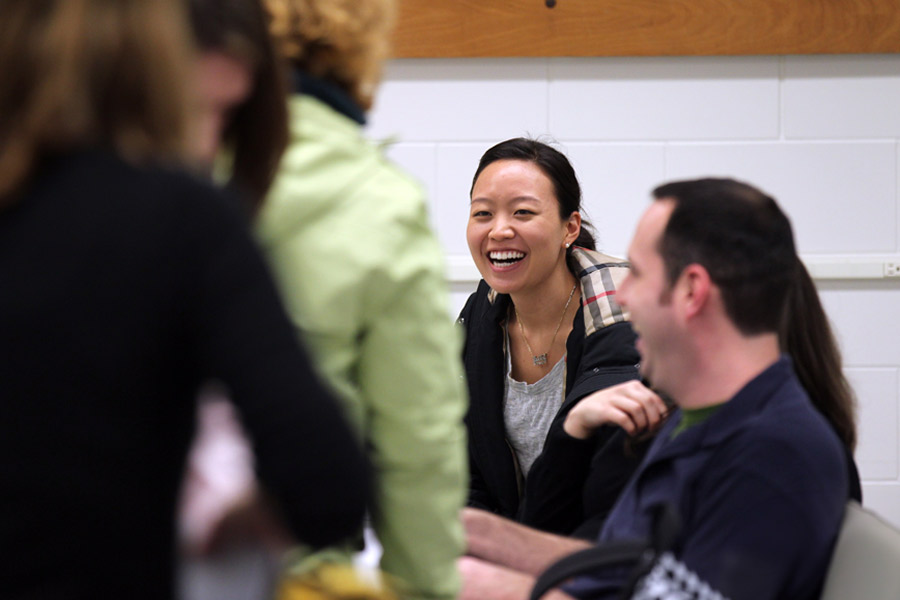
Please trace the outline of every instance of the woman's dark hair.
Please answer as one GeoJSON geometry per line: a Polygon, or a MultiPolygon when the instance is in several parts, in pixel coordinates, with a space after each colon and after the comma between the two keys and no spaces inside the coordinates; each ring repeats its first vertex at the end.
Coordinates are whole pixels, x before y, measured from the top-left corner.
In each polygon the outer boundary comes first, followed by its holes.
{"type": "Polygon", "coordinates": [[[847,448],[853,451],[856,445],[855,410],[855,398],[851,387],[843,374],[841,355],[812,279],[806,268],[798,259],[797,274],[789,295],[787,307],[779,333],[782,350],[792,357],[795,372],[816,408],[825,416],[847,448]]]}
{"type": "Polygon", "coordinates": [[[567,250],[567,257],[575,246],[596,250],[596,243],[592,232],[593,227],[584,217],[581,204],[582,198],[581,189],[574,170],[569,161],[561,152],[540,141],[519,137],[500,142],[487,150],[481,158],[473,178],[470,195],[479,176],[486,167],[499,160],[521,160],[533,163],[543,172],[552,183],[558,204],[561,218],[565,220],[574,212],[579,211],[582,215],[581,230],[572,247],[567,250]]]}
{"type": "Polygon", "coordinates": [[[223,143],[232,151],[231,179],[229,183],[249,201],[254,211],[260,206],[274,178],[288,140],[288,127],[286,69],[269,34],[269,16],[260,0],[189,0],[190,17],[196,43],[200,51],[220,52],[248,63],[253,70],[254,82],[250,95],[233,114],[223,134],[223,143]]]}

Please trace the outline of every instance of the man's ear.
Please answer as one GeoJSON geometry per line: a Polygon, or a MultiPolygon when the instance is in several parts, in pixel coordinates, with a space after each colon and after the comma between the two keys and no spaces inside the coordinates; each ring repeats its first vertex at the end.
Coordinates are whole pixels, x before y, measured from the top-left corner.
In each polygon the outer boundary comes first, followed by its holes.
{"type": "Polygon", "coordinates": [[[677,286],[684,315],[688,320],[700,314],[709,302],[712,282],[708,272],[701,264],[693,263],[683,269],[677,286]]]}

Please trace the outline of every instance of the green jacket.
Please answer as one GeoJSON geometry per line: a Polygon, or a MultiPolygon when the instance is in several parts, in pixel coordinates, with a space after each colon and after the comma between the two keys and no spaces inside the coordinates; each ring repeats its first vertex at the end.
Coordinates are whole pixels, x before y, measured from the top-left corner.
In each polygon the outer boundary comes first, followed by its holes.
{"type": "Polygon", "coordinates": [[[467,403],[461,364],[461,337],[450,316],[442,250],[428,224],[424,195],[420,187],[388,161],[375,146],[363,138],[358,124],[313,97],[297,95],[290,97],[291,140],[273,188],[259,216],[257,233],[279,282],[287,308],[324,377],[338,393],[366,443],[377,475],[379,511],[373,517],[373,527],[383,548],[382,570],[401,579],[404,598],[454,598],[460,588],[454,560],[463,552],[464,539],[458,513],[465,501],[467,482],[463,418],[467,403]]]}

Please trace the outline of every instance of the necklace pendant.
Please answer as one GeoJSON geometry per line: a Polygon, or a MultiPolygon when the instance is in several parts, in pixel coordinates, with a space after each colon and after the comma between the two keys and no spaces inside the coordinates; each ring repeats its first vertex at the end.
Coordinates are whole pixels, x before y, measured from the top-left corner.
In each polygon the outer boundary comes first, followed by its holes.
{"type": "Polygon", "coordinates": [[[543,353],[545,354],[537,355],[533,356],[533,361],[534,365],[539,366],[545,366],[548,362],[548,353],[543,353]]]}

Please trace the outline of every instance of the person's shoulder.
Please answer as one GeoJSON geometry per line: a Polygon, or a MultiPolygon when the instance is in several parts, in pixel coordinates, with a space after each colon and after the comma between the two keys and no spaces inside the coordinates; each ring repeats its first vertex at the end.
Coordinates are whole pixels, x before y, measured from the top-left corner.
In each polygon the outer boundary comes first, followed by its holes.
{"type": "Polygon", "coordinates": [[[629,263],[623,259],[585,248],[577,247],[573,249],[571,256],[576,277],[581,283],[583,291],[589,293],[593,292],[592,296],[583,298],[583,302],[595,301],[600,298],[615,295],[616,291],[629,272],[629,263]]]}
{"type": "Polygon", "coordinates": [[[581,285],[585,333],[588,337],[608,327],[629,321],[628,312],[619,305],[616,297],[617,291],[629,271],[629,264],[625,260],[584,248],[576,247],[572,253],[572,260],[576,269],[575,274],[581,285]]]}
{"type": "Polygon", "coordinates": [[[55,166],[51,169],[50,186],[65,187],[67,194],[104,201],[104,209],[123,213],[134,212],[160,213],[173,211],[202,214],[214,213],[234,207],[234,202],[222,201],[226,196],[207,182],[189,173],[180,164],[148,161],[138,162],[128,160],[109,150],[93,148],[74,152],[57,159],[55,166]]]}
{"type": "Polygon", "coordinates": [[[792,379],[788,379],[753,414],[748,416],[726,444],[728,450],[722,453],[722,457],[730,456],[735,468],[750,471],[771,481],[778,480],[786,487],[792,487],[804,482],[814,481],[843,483],[847,479],[843,445],[822,415],[813,407],[805,393],[792,379]]]}
{"type": "Polygon", "coordinates": [[[314,98],[299,96],[294,98],[297,117],[291,142],[283,157],[280,169],[260,216],[260,227],[264,238],[279,239],[316,224],[336,221],[366,223],[359,231],[367,238],[384,246],[413,232],[422,233],[429,229],[428,208],[424,189],[416,180],[386,156],[382,147],[366,139],[359,124],[342,115],[314,98]]]}
{"type": "Polygon", "coordinates": [[[402,278],[413,276],[424,269],[444,277],[446,266],[446,258],[437,236],[431,226],[424,191],[409,176],[381,157],[375,157],[355,181],[345,186],[329,212],[327,219],[353,231],[358,251],[363,253],[357,260],[379,266],[402,278]]]}
{"type": "Polygon", "coordinates": [[[599,270],[610,269],[625,269],[625,275],[630,265],[627,260],[584,247],[574,246],[572,252],[572,256],[576,263],[580,266],[582,273],[577,274],[580,276],[599,270]]]}
{"type": "Polygon", "coordinates": [[[236,194],[217,187],[208,180],[189,172],[177,165],[158,164],[139,168],[143,178],[135,181],[141,187],[146,202],[156,206],[161,219],[170,218],[178,221],[180,230],[187,235],[205,238],[209,236],[215,237],[236,231],[249,231],[249,210],[236,194]]]}
{"type": "Polygon", "coordinates": [[[478,283],[476,290],[469,295],[459,315],[458,322],[467,327],[472,320],[480,318],[488,307],[492,304],[492,296],[495,300],[497,295],[490,287],[483,278],[478,283]]]}
{"type": "Polygon", "coordinates": [[[801,444],[805,441],[811,442],[816,441],[830,445],[833,442],[839,445],[839,440],[823,415],[816,409],[803,386],[790,370],[780,379],[773,379],[774,390],[756,414],[759,423],[756,428],[769,435],[801,440],[801,444]]]}
{"type": "Polygon", "coordinates": [[[368,139],[359,124],[316,98],[305,95],[296,95],[291,97],[292,126],[297,142],[290,145],[284,163],[290,165],[290,156],[295,153],[303,157],[297,161],[300,168],[296,170],[296,175],[312,173],[304,173],[311,162],[315,162],[323,169],[332,173],[344,172],[348,177],[332,183],[334,188],[364,189],[369,193],[379,193],[394,198],[392,205],[424,202],[424,193],[418,182],[389,158],[386,152],[390,142],[379,142],[368,139]]]}
{"type": "Polygon", "coordinates": [[[379,212],[386,224],[390,222],[408,224],[427,225],[428,221],[426,193],[420,183],[401,167],[392,161],[385,153],[386,148],[367,140],[361,152],[360,160],[369,164],[365,174],[357,188],[364,202],[374,202],[380,208],[379,212]]]}

